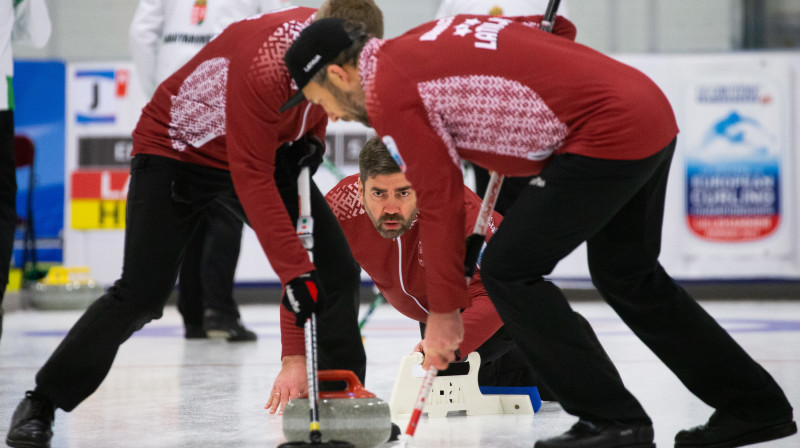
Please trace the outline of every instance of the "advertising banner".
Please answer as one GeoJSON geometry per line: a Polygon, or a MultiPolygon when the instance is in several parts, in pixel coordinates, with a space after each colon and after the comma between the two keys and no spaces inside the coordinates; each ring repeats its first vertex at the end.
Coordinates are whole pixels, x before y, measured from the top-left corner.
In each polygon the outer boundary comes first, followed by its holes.
{"type": "Polygon", "coordinates": [[[65,157],[66,183],[64,215],[64,265],[89,266],[93,277],[103,284],[109,284],[118,277],[121,270],[125,220],[126,200],[132,142],[131,133],[146,101],[135,77],[131,62],[104,62],[100,63],[72,63],[67,66],[67,101],[66,114],[67,136],[65,157]]]}
{"type": "MultiPolygon", "coordinates": [[[[17,170],[17,213],[21,216],[27,216],[27,194],[33,189],[33,219],[36,238],[37,261],[62,262],[62,232],[63,226],[65,175],[63,154],[65,143],[65,64],[59,61],[18,61],[14,62],[14,84],[16,108],[14,112],[15,133],[29,137],[34,142],[34,184],[30,186],[28,168],[17,170]]],[[[17,231],[14,254],[14,264],[19,267],[22,260],[23,232],[17,231]]]]}
{"type": "Polygon", "coordinates": [[[782,223],[786,207],[783,194],[785,154],[788,150],[787,132],[789,124],[787,103],[789,96],[787,66],[779,70],[771,66],[767,69],[732,75],[721,67],[719,73],[695,79],[687,89],[684,134],[686,140],[686,214],[688,227],[699,240],[724,243],[728,251],[734,243],[772,240],[773,250],[787,249],[785,238],[776,233],[782,223]]]}
{"type": "Polygon", "coordinates": [[[72,209],[71,220],[71,229],[124,229],[125,223],[126,200],[129,182],[129,170],[78,170],[72,173],[71,188],[71,205],[72,209]]]}
{"type": "MultiPolygon", "coordinates": [[[[800,88],[792,83],[800,73],[800,57],[782,52],[709,55],[632,55],[619,59],[645,73],[662,89],[673,107],[680,131],[670,173],[664,215],[661,263],[678,280],[800,279],[800,226],[797,221],[800,202],[795,178],[800,170],[800,88]]],[[[64,264],[91,266],[93,276],[106,285],[117,278],[121,270],[125,205],[131,134],[145,101],[130,62],[70,64],[67,69],[67,196],[64,224],[64,264]]],[[[358,152],[374,131],[357,123],[337,122],[328,125],[326,154],[336,166],[320,168],[313,178],[323,193],[336,185],[339,176],[357,172],[358,152]]],[[[275,283],[278,279],[266,259],[254,232],[246,227],[235,281],[240,282],[275,283]]],[[[589,280],[584,244],[559,263],[550,277],[563,282],[589,280]]]]}

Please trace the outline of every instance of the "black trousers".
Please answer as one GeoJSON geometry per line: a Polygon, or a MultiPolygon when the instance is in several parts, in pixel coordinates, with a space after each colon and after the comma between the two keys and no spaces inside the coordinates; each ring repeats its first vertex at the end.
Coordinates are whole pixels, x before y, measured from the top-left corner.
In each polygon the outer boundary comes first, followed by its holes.
{"type": "Polygon", "coordinates": [[[204,309],[211,309],[227,315],[240,317],[237,305],[233,297],[234,279],[240,251],[243,227],[243,220],[218,201],[214,201],[207,208],[188,244],[185,251],[179,274],[179,293],[177,306],[187,326],[202,327],[204,309]]]}
{"type": "Polygon", "coordinates": [[[14,153],[14,122],[13,111],[0,111],[0,306],[2,303],[9,277],[10,262],[12,257],[17,215],[16,214],[16,195],[17,191],[16,172],[14,153]]]}
{"type": "MultiPolygon", "coordinates": [[[[123,269],[121,278],[102,296],[94,302],[72,328],[36,376],[37,391],[45,395],[59,408],[70,411],[98,388],[109,371],[120,344],[148,322],[161,317],[164,306],[176,280],[183,253],[206,207],[213,201],[223,201],[234,210],[238,204],[228,171],[179,162],[168,158],[149,155],[137,155],[132,161],[127,207],[123,269]]],[[[349,369],[364,380],[366,359],[358,328],[356,303],[360,284],[359,269],[352,256],[340,227],[321,193],[312,181],[312,213],[314,220],[314,259],[329,300],[325,310],[318,317],[320,369],[349,369]]],[[[294,222],[298,213],[295,165],[279,150],[275,178],[283,200],[294,222]]]]}
{"type": "MultiPolygon", "coordinates": [[[[500,191],[497,198],[494,210],[504,216],[516,199],[527,186],[533,175],[526,177],[504,177],[500,191]]],[[[474,164],[472,165],[475,178],[475,193],[483,199],[491,176],[489,171],[480,166],[474,164]]]]}
{"type": "Polygon", "coordinates": [[[567,154],[556,156],[540,175],[542,181],[528,186],[510,209],[494,237],[489,242],[482,259],[482,280],[508,331],[530,364],[534,366],[566,411],[582,418],[599,421],[651,422],[642,406],[623,385],[610,361],[595,350],[561,291],[545,278],[556,264],[585,240],[587,244],[589,268],[594,284],[603,297],[642,341],[675,373],[688,389],[708,405],[750,421],[770,421],[792,412],[784,393],[769,374],[746,353],[713,318],[673,281],[658,262],[667,179],[675,141],[658,153],[644,160],[628,161],[601,160],[567,154]]]}

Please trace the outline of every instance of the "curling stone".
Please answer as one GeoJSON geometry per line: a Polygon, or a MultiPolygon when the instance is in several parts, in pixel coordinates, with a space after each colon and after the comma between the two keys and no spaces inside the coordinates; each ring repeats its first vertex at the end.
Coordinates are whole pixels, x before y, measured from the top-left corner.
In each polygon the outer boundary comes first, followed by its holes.
{"type": "Polygon", "coordinates": [[[36,282],[31,291],[31,302],[34,307],[47,310],[67,310],[84,309],[103,293],[103,288],[89,275],[90,267],[73,267],[53,266],[44,278],[36,282]]]}
{"type": "MultiPolygon", "coordinates": [[[[357,448],[372,448],[386,442],[390,437],[392,429],[391,415],[388,403],[378,398],[372,393],[366,390],[353,372],[346,370],[322,370],[318,372],[318,382],[344,382],[346,386],[345,390],[321,391],[319,403],[320,427],[323,441],[340,440],[349,442],[357,448]]],[[[288,442],[309,440],[309,410],[308,397],[292,399],[286,406],[283,413],[283,432],[288,442]]]]}

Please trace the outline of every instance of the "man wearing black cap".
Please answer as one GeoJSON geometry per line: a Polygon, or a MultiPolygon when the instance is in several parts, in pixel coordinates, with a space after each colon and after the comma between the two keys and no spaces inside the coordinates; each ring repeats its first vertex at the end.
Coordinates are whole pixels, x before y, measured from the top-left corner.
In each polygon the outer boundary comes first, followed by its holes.
{"type": "MultiPolygon", "coordinates": [[[[357,323],[356,301],[361,277],[337,221],[317,187],[311,182],[316,267],[296,235],[295,226],[298,215],[297,178],[301,165],[315,169],[321,160],[327,118],[323,109],[306,103],[289,113],[279,114],[278,109],[291,95],[294,87],[282,61],[283,53],[316,13],[312,8],[292,8],[239,21],[229,26],[177,72],[160,84],[133,132],[134,146],[127,209],[125,248],[122,277],[85,312],[37,374],[35,391],[28,391],[14,413],[6,442],[13,447],[49,447],[55,408],[71,411],[102,384],[122,343],[150,320],[159,318],[174,285],[184,249],[207,206],[218,201],[249,222],[283,286],[298,306],[294,312],[281,308],[282,363],[294,362],[305,354],[302,326],[307,316],[319,309],[319,368],[349,369],[364,380],[366,360],[357,323]],[[327,292],[327,306],[321,306],[327,292]]],[[[382,33],[382,14],[371,0],[329,0],[319,9],[329,16],[359,18],[375,33],[382,33]]],[[[279,392],[298,396],[303,390],[283,389],[279,392]]]]}
{"type": "Polygon", "coordinates": [[[460,15],[425,24],[386,42],[369,36],[357,24],[328,18],[304,30],[284,58],[306,99],[325,108],[331,119],[357,120],[372,125],[399,164],[417,193],[420,238],[426,241],[426,282],[431,301],[426,333],[426,363],[438,368],[447,366],[464,335],[459,310],[466,306],[463,234],[451,231],[465,222],[461,158],[511,177],[536,175],[509,210],[484,252],[481,265],[483,283],[512,338],[567,412],[580,418],[564,435],[537,441],[535,448],[654,448],[653,423],[640,404],[622,383],[609,359],[589,350],[591,344],[560,289],[546,279],[557,263],[585,240],[592,279],[599,292],[644,343],[677,375],[690,391],[716,410],[706,424],[676,434],[676,448],[733,447],[789,436],[797,431],[791,406],[778,384],[663,269],[658,261],[666,184],[678,130],[670,104],[656,85],[641,72],[572,41],[536,30],[529,19],[460,15]]]}

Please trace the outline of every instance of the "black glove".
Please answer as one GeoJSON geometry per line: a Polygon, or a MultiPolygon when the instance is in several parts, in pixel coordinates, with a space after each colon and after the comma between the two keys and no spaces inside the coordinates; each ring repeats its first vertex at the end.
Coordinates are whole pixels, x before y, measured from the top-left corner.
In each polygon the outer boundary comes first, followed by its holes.
{"type": "Polygon", "coordinates": [[[309,167],[311,174],[314,174],[323,160],[324,148],[324,144],[317,136],[306,134],[300,139],[292,143],[292,151],[295,157],[298,157],[297,165],[300,167],[309,167]]]}
{"type": "Polygon", "coordinates": [[[285,289],[282,301],[283,305],[296,316],[296,326],[303,327],[307,319],[315,312],[321,312],[324,308],[326,297],[317,272],[313,270],[289,281],[285,289]]]}

